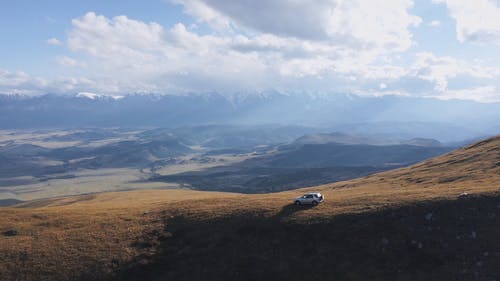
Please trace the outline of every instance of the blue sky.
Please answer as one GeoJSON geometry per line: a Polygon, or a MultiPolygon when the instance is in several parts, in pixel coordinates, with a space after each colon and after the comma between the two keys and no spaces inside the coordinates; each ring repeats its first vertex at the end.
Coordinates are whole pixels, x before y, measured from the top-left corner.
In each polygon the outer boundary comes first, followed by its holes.
{"type": "Polygon", "coordinates": [[[347,1],[335,0],[274,1],[186,0],[117,1],[107,0],[68,1],[58,0],[36,1],[2,1],[0,15],[0,93],[33,95],[48,93],[71,94],[81,92],[111,95],[135,93],[153,93],[176,94],[217,91],[223,93],[270,91],[295,92],[349,93],[363,95],[399,95],[467,99],[485,102],[500,102],[500,2],[493,0],[386,0],[382,1],[364,0],[347,1]]]}
{"type": "Polygon", "coordinates": [[[49,64],[54,61],[54,57],[63,53],[70,53],[63,48],[55,48],[46,43],[47,39],[56,38],[64,40],[71,29],[71,20],[92,11],[98,14],[113,16],[122,15],[148,22],[152,21],[157,22],[165,26],[171,26],[178,22],[191,22],[190,18],[182,13],[182,7],[162,0],[137,1],[133,0],[95,0],[75,1],[53,0],[42,1],[22,0],[2,1],[0,12],[0,33],[2,45],[0,44],[1,67],[9,69],[28,71],[38,75],[42,75],[47,72],[49,64]]]}

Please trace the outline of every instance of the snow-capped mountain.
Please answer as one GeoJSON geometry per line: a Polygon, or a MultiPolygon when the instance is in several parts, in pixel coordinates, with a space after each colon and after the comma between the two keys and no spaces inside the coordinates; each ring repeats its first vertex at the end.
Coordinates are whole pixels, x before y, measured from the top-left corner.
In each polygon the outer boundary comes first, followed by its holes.
{"type": "Polygon", "coordinates": [[[403,137],[427,137],[446,140],[449,134],[463,138],[484,134],[495,134],[494,129],[500,117],[500,103],[481,103],[459,100],[442,100],[427,98],[414,98],[395,96],[367,97],[345,94],[337,94],[333,95],[304,93],[290,94],[275,92],[257,93],[241,93],[230,96],[213,93],[182,95],[137,94],[110,96],[82,92],[72,95],[58,95],[50,94],[39,96],[0,95],[0,128],[7,129],[23,128],[66,127],[88,126],[97,127],[117,126],[126,127],[175,127],[208,124],[245,124],[250,125],[273,124],[294,124],[332,128],[354,133],[391,134],[398,129],[400,134],[409,133],[403,137]]]}

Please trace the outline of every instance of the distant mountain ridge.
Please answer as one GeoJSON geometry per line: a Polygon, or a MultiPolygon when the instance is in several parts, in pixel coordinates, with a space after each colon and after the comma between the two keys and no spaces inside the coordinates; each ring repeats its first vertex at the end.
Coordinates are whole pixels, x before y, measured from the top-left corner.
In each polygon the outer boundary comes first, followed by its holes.
{"type": "Polygon", "coordinates": [[[307,134],[297,139],[294,144],[298,145],[311,144],[325,144],[332,143],[354,145],[364,144],[365,145],[397,145],[404,144],[416,146],[435,147],[440,147],[444,145],[437,140],[433,139],[425,138],[414,138],[406,140],[398,140],[375,138],[368,137],[364,136],[347,134],[339,132],[332,132],[334,133],[307,134]]]}
{"type": "Polygon", "coordinates": [[[305,135],[299,138],[294,142],[297,144],[324,144],[328,143],[351,144],[368,144],[373,145],[384,144],[388,143],[381,140],[365,137],[363,136],[351,135],[338,132],[332,132],[334,133],[312,134],[305,135]]]}
{"type": "Polygon", "coordinates": [[[324,127],[332,131],[339,131],[357,134],[396,137],[409,139],[417,137],[434,138],[440,141],[454,141],[498,134],[498,127],[493,126],[500,117],[500,103],[484,104],[470,101],[456,100],[445,101],[436,99],[393,96],[367,97],[345,94],[288,94],[276,92],[268,92],[256,94],[238,94],[227,96],[217,93],[182,95],[151,95],[139,94],[108,96],[87,93],[71,95],[59,95],[49,94],[40,96],[0,95],[0,129],[91,127],[168,127],[195,126],[207,124],[243,124],[252,125],[275,124],[292,124],[324,127]]]}

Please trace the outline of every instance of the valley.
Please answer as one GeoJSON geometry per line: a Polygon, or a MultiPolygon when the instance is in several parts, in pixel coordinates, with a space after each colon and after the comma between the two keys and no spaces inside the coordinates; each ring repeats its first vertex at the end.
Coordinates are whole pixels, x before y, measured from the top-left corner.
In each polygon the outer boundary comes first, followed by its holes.
{"type": "Polygon", "coordinates": [[[143,190],[36,200],[1,209],[0,280],[172,280],[253,280],[262,278],[300,280],[305,278],[330,281],[333,274],[337,280],[356,280],[369,278],[373,280],[395,279],[400,280],[493,280],[499,277],[500,250],[498,226],[500,215],[499,187],[500,177],[500,137],[495,137],[410,166],[346,181],[283,192],[263,194],[246,194],[180,190],[143,190]],[[309,191],[319,191],[325,195],[326,201],[315,208],[293,206],[292,198],[309,191]]]}
{"type": "Polygon", "coordinates": [[[389,139],[351,135],[342,133],[317,134],[325,128],[282,126],[212,126],[142,129],[99,128],[24,130],[0,131],[0,199],[27,200],[60,196],[140,189],[168,189],[175,188],[246,193],[259,193],[274,192],[350,179],[409,165],[447,152],[455,148],[431,139],[389,139]]]}
{"type": "Polygon", "coordinates": [[[500,0],[362,1],[326,0],[245,1],[197,0],[108,1],[14,1],[4,0],[0,12],[0,281],[389,281],[500,281],[500,0]]]}

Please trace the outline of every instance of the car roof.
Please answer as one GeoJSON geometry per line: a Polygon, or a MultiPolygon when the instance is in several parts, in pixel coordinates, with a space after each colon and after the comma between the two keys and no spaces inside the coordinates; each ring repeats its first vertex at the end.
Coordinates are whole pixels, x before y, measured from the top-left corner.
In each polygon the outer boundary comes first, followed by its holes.
{"type": "Polygon", "coordinates": [[[322,193],[319,192],[311,192],[303,194],[306,195],[312,195],[316,194],[317,195],[322,193]]]}

